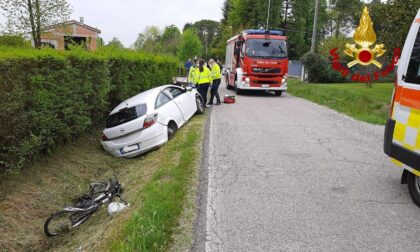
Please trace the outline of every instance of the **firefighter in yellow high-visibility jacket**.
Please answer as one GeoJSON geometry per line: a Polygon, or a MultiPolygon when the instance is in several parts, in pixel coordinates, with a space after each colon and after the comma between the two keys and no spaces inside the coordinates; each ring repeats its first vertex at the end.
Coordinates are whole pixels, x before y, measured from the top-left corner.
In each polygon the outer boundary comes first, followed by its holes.
{"type": "Polygon", "coordinates": [[[215,105],[221,105],[220,96],[218,92],[218,89],[221,82],[221,75],[220,66],[212,59],[209,60],[209,65],[211,69],[212,77],[213,81],[210,90],[211,97],[210,98],[209,105],[213,105],[213,102],[215,96],[217,101],[215,105]]]}
{"type": "Polygon", "coordinates": [[[212,82],[212,75],[210,70],[203,64],[206,63],[202,60],[199,61],[199,66],[193,71],[195,71],[194,75],[195,79],[194,83],[196,83],[197,89],[203,100],[203,104],[207,104],[207,96],[209,87],[212,82]]]}
{"type": "Polygon", "coordinates": [[[188,78],[188,83],[192,83],[190,84],[196,85],[196,81],[195,83],[196,78],[195,77],[197,67],[198,69],[199,64],[199,60],[196,60],[194,65],[190,68],[188,78]]]}

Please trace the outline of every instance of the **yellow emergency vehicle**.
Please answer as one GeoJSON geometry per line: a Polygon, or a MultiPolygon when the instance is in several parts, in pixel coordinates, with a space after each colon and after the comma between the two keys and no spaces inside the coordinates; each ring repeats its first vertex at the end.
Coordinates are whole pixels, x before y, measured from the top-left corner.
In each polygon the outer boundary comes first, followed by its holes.
{"type": "Polygon", "coordinates": [[[401,181],[402,184],[407,184],[413,201],[420,207],[420,109],[420,14],[419,10],[406,39],[404,47],[399,61],[397,66],[394,92],[391,106],[390,117],[387,122],[385,130],[384,151],[392,160],[398,166],[404,168],[401,181]]]}

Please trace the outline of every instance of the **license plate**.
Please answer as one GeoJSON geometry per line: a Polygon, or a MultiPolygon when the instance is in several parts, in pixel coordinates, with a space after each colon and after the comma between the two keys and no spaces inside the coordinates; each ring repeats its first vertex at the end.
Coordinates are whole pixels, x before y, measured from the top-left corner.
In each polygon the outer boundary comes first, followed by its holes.
{"type": "Polygon", "coordinates": [[[261,87],[264,88],[269,88],[270,87],[269,84],[262,84],[261,87]]]}
{"type": "Polygon", "coordinates": [[[138,150],[140,149],[140,145],[138,144],[133,144],[135,145],[131,145],[120,149],[120,152],[123,154],[138,150]]]}

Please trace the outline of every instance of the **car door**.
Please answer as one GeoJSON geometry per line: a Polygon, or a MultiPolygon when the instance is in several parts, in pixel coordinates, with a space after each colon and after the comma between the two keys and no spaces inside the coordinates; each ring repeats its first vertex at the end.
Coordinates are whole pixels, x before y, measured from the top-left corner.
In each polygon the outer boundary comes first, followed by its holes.
{"type": "Polygon", "coordinates": [[[176,103],[181,112],[183,116],[183,119],[186,121],[194,114],[196,110],[196,106],[195,95],[191,92],[185,90],[178,87],[170,87],[166,89],[172,94],[174,102],[176,103]]]}
{"type": "Polygon", "coordinates": [[[155,108],[158,113],[158,122],[165,125],[172,119],[177,123],[178,127],[180,127],[184,122],[184,120],[181,111],[173,100],[171,93],[167,91],[169,90],[162,90],[158,95],[156,99],[155,106],[155,108]]]}
{"type": "Polygon", "coordinates": [[[414,169],[420,170],[420,29],[420,10],[416,18],[413,23],[408,35],[398,64],[396,84],[394,94],[391,120],[388,120],[386,128],[385,152],[394,159],[414,169]]]}

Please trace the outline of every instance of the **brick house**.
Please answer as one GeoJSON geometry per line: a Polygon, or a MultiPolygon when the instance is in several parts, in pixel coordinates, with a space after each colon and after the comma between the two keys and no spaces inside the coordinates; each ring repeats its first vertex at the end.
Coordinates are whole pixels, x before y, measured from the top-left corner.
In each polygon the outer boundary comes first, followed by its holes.
{"type": "Polygon", "coordinates": [[[84,23],[84,19],[81,17],[79,22],[74,20],[68,21],[64,23],[59,24],[48,27],[45,32],[41,35],[41,40],[44,46],[49,46],[55,49],[60,50],[66,50],[70,44],[86,45],[87,49],[93,51],[97,49],[98,45],[102,41],[99,36],[101,32],[99,29],[89,26],[84,23]]]}

